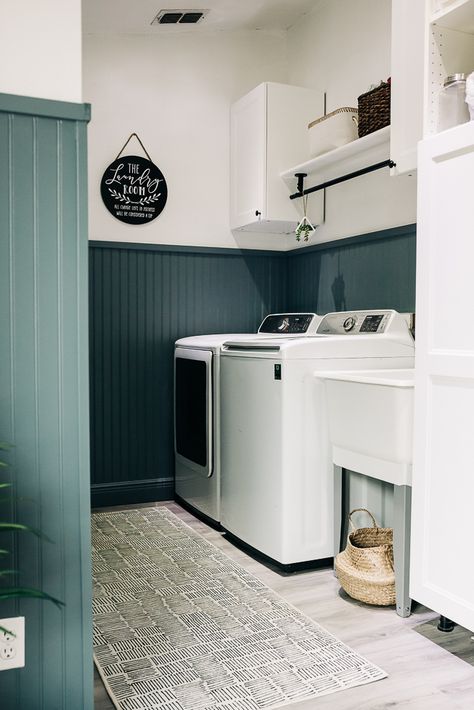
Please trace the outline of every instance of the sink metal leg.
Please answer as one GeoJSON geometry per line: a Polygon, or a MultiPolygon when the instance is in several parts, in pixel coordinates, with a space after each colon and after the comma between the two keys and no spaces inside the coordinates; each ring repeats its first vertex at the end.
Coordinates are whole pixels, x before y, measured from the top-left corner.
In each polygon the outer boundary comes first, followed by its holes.
{"type": "Polygon", "coordinates": [[[411,600],[409,596],[410,539],[411,511],[411,486],[394,486],[394,564],[395,576],[396,610],[398,615],[402,617],[408,617],[411,613],[411,600]]]}
{"type": "Polygon", "coordinates": [[[343,468],[337,465],[334,465],[334,487],[333,491],[334,495],[334,569],[335,567],[335,562],[336,556],[341,549],[342,521],[342,482],[343,468]]]}

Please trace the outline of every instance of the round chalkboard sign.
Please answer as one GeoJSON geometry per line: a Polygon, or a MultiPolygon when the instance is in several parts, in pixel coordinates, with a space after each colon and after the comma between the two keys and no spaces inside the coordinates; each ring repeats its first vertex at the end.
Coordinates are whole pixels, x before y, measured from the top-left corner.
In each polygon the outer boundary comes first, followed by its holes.
{"type": "Polygon", "coordinates": [[[106,207],[113,216],[123,222],[136,225],[149,223],[161,213],[165,206],[167,199],[167,186],[164,176],[155,164],[151,161],[138,156],[123,156],[111,163],[104,172],[101,182],[101,196],[106,207]]]}

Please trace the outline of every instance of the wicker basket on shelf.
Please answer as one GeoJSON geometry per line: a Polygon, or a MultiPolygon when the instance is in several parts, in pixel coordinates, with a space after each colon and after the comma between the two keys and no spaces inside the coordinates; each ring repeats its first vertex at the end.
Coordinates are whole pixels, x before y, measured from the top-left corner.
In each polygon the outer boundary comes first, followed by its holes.
{"type": "Polygon", "coordinates": [[[363,94],[358,97],[358,115],[359,119],[358,126],[358,136],[362,137],[390,125],[390,102],[391,84],[389,79],[387,82],[383,82],[377,87],[363,94]]]}
{"type": "Polygon", "coordinates": [[[395,579],[393,563],[393,528],[379,528],[373,516],[367,509],[354,509],[349,516],[351,531],[348,537],[346,549],[337,555],[335,566],[337,576],[342,587],[349,596],[360,601],[374,605],[395,605],[395,579]],[[358,511],[368,513],[372,520],[373,527],[355,529],[351,519],[353,514],[358,511]]]}

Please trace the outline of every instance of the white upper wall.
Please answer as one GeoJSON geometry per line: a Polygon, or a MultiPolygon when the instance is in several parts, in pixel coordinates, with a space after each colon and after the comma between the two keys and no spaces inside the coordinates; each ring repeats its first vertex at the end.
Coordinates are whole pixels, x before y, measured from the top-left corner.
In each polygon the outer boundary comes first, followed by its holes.
{"type": "MultiPolygon", "coordinates": [[[[263,81],[286,81],[286,33],[268,33],[256,31],[229,32],[141,35],[89,35],[84,37],[84,97],[92,106],[92,120],[89,126],[89,188],[90,240],[233,247],[285,248],[285,237],[233,235],[229,228],[229,112],[231,103],[263,81]],[[148,225],[127,225],[114,218],[102,204],[99,188],[103,172],[115,157],[132,131],[139,135],[152,159],[164,174],[168,187],[168,201],[162,213],[148,225]]],[[[134,139],[125,152],[143,154],[134,139]]]]}
{"type": "MultiPolygon", "coordinates": [[[[341,106],[357,106],[357,97],[375,84],[390,77],[391,27],[391,0],[328,0],[288,32],[288,82],[326,91],[327,113],[341,106]]],[[[326,190],[326,218],[312,239],[313,243],[345,237],[416,222],[416,177],[390,177],[387,168],[326,190]]]]}
{"type": "MultiPolygon", "coordinates": [[[[92,121],[89,126],[89,190],[90,238],[95,240],[211,246],[287,249],[298,245],[292,236],[233,234],[229,228],[229,104],[263,81],[275,81],[326,90],[328,110],[357,104],[357,96],[390,75],[391,0],[318,0],[314,11],[287,32],[241,31],[207,31],[146,35],[91,34],[84,37],[84,99],[92,104],[92,121]],[[168,182],[168,201],[162,214],[149,224],[127,225],[115,219],[101,202],[99,187],[102,175],[132,131],[137,133],[168,182]]],[[[310,243],[316,243],[416,222],[416,177],[391,177],[386,169],[326,190],[326,222],[318,228],[310,243]]],[[[127,151],[142,153],[136,143],[132,142],[127,151]]]]}
{"type": "Polygon", "coordinates": [[[49,99],[76,102],[82,102],[82,73],[81,0],[1,0],[0,8],[0,92],[5,93],[49,99]]]}

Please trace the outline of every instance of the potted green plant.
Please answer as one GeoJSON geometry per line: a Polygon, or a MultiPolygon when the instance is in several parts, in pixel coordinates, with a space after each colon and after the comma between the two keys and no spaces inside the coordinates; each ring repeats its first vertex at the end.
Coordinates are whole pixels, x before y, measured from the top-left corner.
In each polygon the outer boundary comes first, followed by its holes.
{"type": "MultiPolygon", "coordinates": [[[[35,598],[50,601],[60,607],[64,605],[61,601],[55,598],[41,590],[29,587],[14,586],[3,586],[3,579],[10,577],[15,577],[17,570],[11,569],[4,569],[0,566],[0,601],[16,598],[35,598]]],[[[15,533],[30,533],[46,541],[51,542],[47,537],[38,530],[30,526],[19,523],[0,521],[0,533],[12,532],[15,533]]],[[[1,494],[12,487],[10,483],[0,482],[1,494]]],[[[0,558],[2,559],[6,557],[10,554],[9,550],[0,548],[0,558]]],[[[0,443],[0,450],[6,450],[11,447],[4,443],[0,443]]],[[[7,465],[4,461],[0,460],[0,468],[5,468],[7,465]]],[[[0,625],[0,631],[10,633],[8,630],[0,625]]],[[[2,497],[0,503],[10,498],[2,497]]]]}

